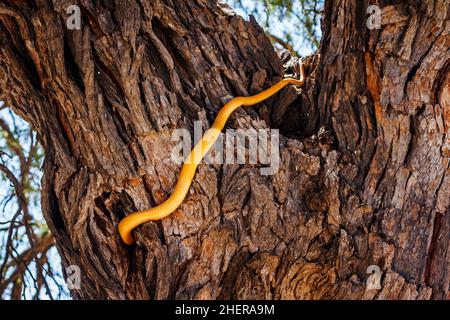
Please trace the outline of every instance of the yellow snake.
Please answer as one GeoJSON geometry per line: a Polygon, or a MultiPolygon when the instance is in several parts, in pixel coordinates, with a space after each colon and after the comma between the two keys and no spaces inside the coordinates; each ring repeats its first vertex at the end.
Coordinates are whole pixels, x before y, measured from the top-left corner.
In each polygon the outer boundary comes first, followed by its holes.
{"type": "Polygon", "coordinates": [[[245,97],[236,97],[225,104],[218,114],[211,128],[207,130],[202,138],[194,147],[184,162],[178,180],[172,193],[169,198],[158,206],[145,210],[132,213],[121,220],[118,227],[120,235],[124,242],[129,245],[133,244],[134,240],[131,234],[132,230],[138,226],[149,221],[153,221],[162,219],[166,217],[176,210],[183,202],[188,192],[196,172],[197,167],[203,158],[214,144],[232,112],[241,106],[249,106],[257,104],[267,99],[289,84],[300,86],[304,84],[305,80],[303,64],[299,60],[300,79],[286,78],[280,81],[271,87],[253,96],[245,97]]]}

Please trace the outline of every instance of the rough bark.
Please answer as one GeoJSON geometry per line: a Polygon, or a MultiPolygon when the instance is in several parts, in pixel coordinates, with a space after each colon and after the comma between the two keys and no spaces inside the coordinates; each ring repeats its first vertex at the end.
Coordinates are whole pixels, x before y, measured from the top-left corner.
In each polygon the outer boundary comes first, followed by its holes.
{"type": "Polygon", "coordinates": [[[272,176],[262,176],[255,165],[200,165],[186,202],[170,217],[159,222],[145,224],[134,233],[138,244],[129,248],[120,241],[116,227],[121,218],[130,213],[163,202],[171,192],[180,168],[170,161],[171,134],[176,127],[192,130],[194,120],[201,120],[207,128],[221,106],[233,96],[253,94],[279,80],[285,70],[290,70],[293,62],[287,55],[278,59],[266,35],[254,20],[246,21],[215,1],[140,1],[136,0],[74,1],[82,7],[83,30],[66,30],[66,7],[75,2],[41,0],[32,5],[25,1],[3,1],[0,5],[0,96],[36,129],[46,153],[42,191],[42,208],[54,236],[64,265],[80,265],[83,277],[81,290],[72,291],[74,298],[143,299],[187,298],[320,299],[449,299],[450,270],[449,237],[450,75],[449,1],[377,1],[383,12],[383,29],[371,31],[366,28],[366,9],[370,1],[326,0],[321,52],[307,59],[308,84],[298,92],[292,87],[258,107],[238,110],[229,123],[229,128],[254,128],[277,127],[282,131],[280,172],[272,176]],[[366,271],[369,265],[379,265],[383,274],[380,290],[366,290],[366,271]]]}

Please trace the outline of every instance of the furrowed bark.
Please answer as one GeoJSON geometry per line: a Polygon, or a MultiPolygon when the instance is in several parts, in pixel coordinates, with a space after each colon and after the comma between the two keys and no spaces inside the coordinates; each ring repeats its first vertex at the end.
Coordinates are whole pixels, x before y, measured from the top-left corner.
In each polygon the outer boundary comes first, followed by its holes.
{"type": "Polygon", "coordinates": [[[76,1],[82,10],[83,24],[81,31],[66,29],[67,8],[73,1],[40,1],[31,6],[28,2],[4,1],[0,6],[0,96],[37,130],[46,154],[42,192],[42,207],[65,266],[77,264],[82,270],[82,289],[72,291],[73,298],[144,299],[231,299],[449,299],[449,147],[450,143],[449,10],[447,1],[383,1],[376,3],[383,9],[382,29],[370,31],[366,26],[368,1],[326,0],[323,27],[324,35],[318,55],[306,58],[307,84],[300,90],[289,88],[260,106],[238,110],[229,122],[229,128],[279,128],[283,135],[280,141],[280,170],[273,176],[263,176],[256,165],[200,165],[186,202],[168,219],[143,225],[135,231],[136,246],[126,247],[118,237],[117,224],[126,214],[161,203],[168,197],[177,179],[180,167],[169,160],[174,143],[170,138],[176,127],[193,131],[193,122],[199,120],[208,128],[221,106],[234,96],[254,94],[280,79],[284,71],[291,72],[296,59],[278,58],[268,38],[254,20],[246,21],[215,1],[76,1]],[[378,265],[382,272],[381,290],[366,290],[367,268],[371,265],[378,265]]]}

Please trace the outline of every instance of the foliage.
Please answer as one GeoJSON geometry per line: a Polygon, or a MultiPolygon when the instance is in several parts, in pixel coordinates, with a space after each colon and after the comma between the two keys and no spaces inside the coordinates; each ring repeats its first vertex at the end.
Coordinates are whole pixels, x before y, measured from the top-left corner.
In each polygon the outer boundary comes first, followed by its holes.
{"type": "Polygon", "coordinates": [[[321,36],[320,25],[320,19],[322,15],[323,0],[228,0],[230,4],[236,8],[242,14],[252,14],[263,27],[277,47],[287,49],[297,55],[301,54],[305,55],[313,52],[318,48],[321,36]]]}
{"type": "Polygon", "coordinates": [[[40,207],[40,190],[41,168],[43,153],[37,141],[36,133],[22,120],[0,103],[0,237],[0,299],[37,299],[62,297],[65,292],[63,280],[59,270],[59,262],[53,239],[41,214],[40,207]]]}

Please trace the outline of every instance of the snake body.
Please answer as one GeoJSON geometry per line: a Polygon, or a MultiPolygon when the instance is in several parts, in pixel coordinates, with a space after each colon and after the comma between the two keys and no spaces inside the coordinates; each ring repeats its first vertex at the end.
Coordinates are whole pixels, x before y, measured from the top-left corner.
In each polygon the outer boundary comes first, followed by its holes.
{"type": "Polygon", "coordinates": [[[121,220],[118,227],[121,238],[126,244],[130,245],[135,242],[131,234],[132,230],[138,226],[149,221],[153,221],[162,219],[168,216],[178,208],[184,200],[188,192],[195,175],[197,167],[203,158],[214,144],[231,114],[238,108],[242,106],[249,106],[257,104],[267,99],[278,92],[289,84],[298,86],[302,86],[305,80],[304,71],[302,63],[300,61],[300,79],[286,78],[278,82],[271,87],[255,95],[246,97],[236,97],[225,104],[219,112],[211,128],[207,130],[202,138],[194,147],[184,162],[178,180],[172,193],[169,198],[158,206],[145,210],[132,213],[121,220]]]}

